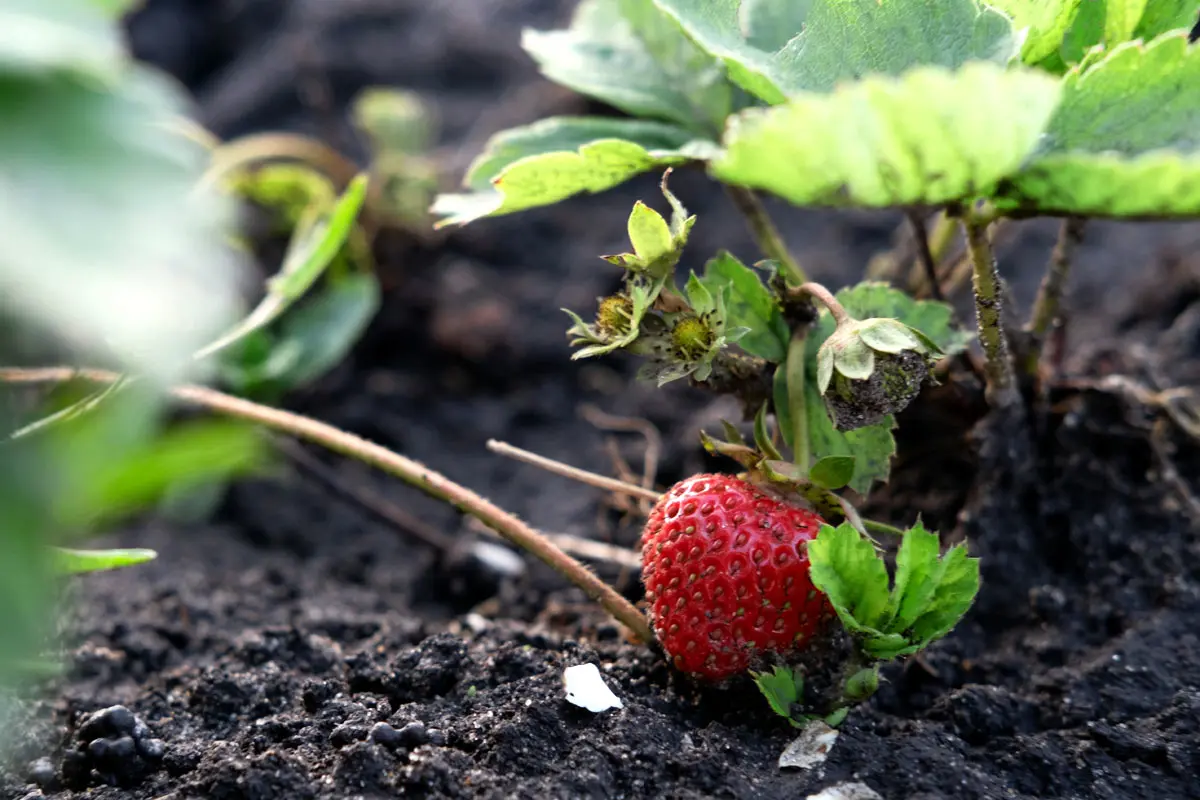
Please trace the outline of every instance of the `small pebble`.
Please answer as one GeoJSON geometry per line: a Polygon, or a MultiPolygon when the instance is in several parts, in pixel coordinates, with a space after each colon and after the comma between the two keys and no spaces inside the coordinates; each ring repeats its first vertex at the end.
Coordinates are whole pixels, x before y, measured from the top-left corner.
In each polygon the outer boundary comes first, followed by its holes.
{"type": "Polygon", "coordinates": [[[391,725],[385,722],[378,722],[372,728],[369,735],[370,740],[377,744],[391,748],[397,747],[401,745],[402,738],[399,732],[391,725]]]}
{"type": "Polygon", "coordinates": [[[135,715],[126,707],[117,705],[93,713],[82,723],[78,731],[78,738],[82,741],[88,741],[114,735],[133,734],[137,721],[135,715]]]}
{"type": "Polygon", "coordinates": [[[165,744],[161,739],[149,738],[145,738],[137,740],[137,747],[140,754],[145,758],[152,761],[158,761],[162,759],[165,753],[165,744]]]}
{"type": "Polygon", "coordinates": [[[49,758],[41,757],[30,763],[27,772],[27,779],[43,788],[52,788],[57,782],[58,778],[57,771],[49,758]]]}
{"type": "Polygon", "coordinates": [[[330,736],[330,742],[336,747],[344,747],[357,741],[361,741],[367,738],[368,730],[365,726],[352,723],[344,723],[333,730],[330,736]]]}
{"type": "Polygon", "coordinates": [[[430,744],[441,747],[445,745],[447,740],[445,735],[440,729],[429,729],[428,734],[428,740],[430,744]]]}
{"type": "Polygon", "coordinates": [[[404,725],[398,732],[400,745],[411,749],[427,743],[429,740],[429,734],[423,722],[415,721],[404,725]]]}

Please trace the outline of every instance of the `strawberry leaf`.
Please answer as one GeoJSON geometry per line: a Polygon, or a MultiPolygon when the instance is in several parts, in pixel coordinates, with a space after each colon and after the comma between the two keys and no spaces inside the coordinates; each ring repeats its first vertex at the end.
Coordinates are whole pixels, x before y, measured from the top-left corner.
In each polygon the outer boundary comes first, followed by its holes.
{"type": "Polygon", "coordinates": [[[829,93],[801,92],[777,107],[748,109],[730,118],[724,139],[725,150],[711,163],[711,172],[720,181],[767,190],[797,205],[886,207],[951,202],[994,190],[999,181],[1015,172],[1037,144],[1058,100],[1060,82],[1042,72],[975,62],[953,71],[940,67],[919,67],[897,77],[875,75],[841,85],[829,93]]]}
{"type": "Polygon", "coordinates": [[[798,667],[795,671],[776,665],[771,673],[752,673],[754,681],[774,712],[792,721],[791,705],[799,701],[803,692],[804,676],[798,667]]]}
{"type": "Polygon", "coordinates": [[[1191,28],[1196,22],[1200,7],[1196,0],[1087,0],[1079,6],[1077,17],[1065,37],[1060,51],[1061,59],[1068,65],[1080,64],[1097,45],[1109,50],[1127,41],[1134,39],[1150,40],[1169,31],[1191,28]]]}
{"type": "Polygon", "coordinates": [[[955,546],[939,559],[938,537],[919,523],[905,532],[897,559],[895,585],[890,591],[886,564],[870,542],[846,522],[836,528],[826,525],[809,545],[810,572],[815,588],[826,594],[845,627],[859,639],[862,650],[873,658],[884,660],[915,653],[951,630],[970,607],[979,589],[979,560],[967,557],[965,547],[955,546]]]}
{"type": "Polygon", "coordinates": [[[1200,47],[1188,44],[1186,30],[1164,34],[1150,43],[1130,42],[1099,53],[1064,79],[1062,97],[1041,144],[1024,167],[1001,186],[996,206],[1007,212],[1132,217],[1173,217],[1200,214],[1200,47]]]}
{"type": "Polygon", "coordinates": [[[471,193],[439,195],[431,211],[443,218],[437,226],[460,225],[488,216],[505,214],[554,203],[583,192],[596,193],[613,187],[645,171],[711,155],[716,145],[697,138],[678,126],[642,120],[592,117],[551,117],[523,127],[508,130],[495,135],[469,168],[464,182],[471,193]]]}
{"type": "Polygon", "coordinates": [[[880,626],[888,611],[889,595],[889,580],[885,564],[877,554],[873,545],[846,521],[839,526],[823,525],[817,537],[809,543],[810,575],[815,587],[827,596],[846,628],[860,634],[881,635],[880,626]]]}
{"type": "Polygon", "coordinates": [[[732,328],[745,327],[748,331],[737,344],[748,353],[778,364],[785,359],[789,334],[779,303],[766,287],[761,277],[726,251],[722,251],[706,264],[703,282],[715,293],[719,287],[729,287],[726,305],[727,325],[732,328]]]}
{"type": "Polygon", "coordinates": [[[548,31],[525,30],[521,45],[538,63],[546,77],[590,97],[594,97],[633,116],[664,120],[706,136],[715,136],[733,107],[734,87],[726,80],[722,64],[690,42],[649,0],[584,0],[578,7],[568,30],[548,31]]]}
{"type": "Polygon", "coordinates": [[[825,456],[812,465],[809,475],[811,481],[821,487],[832,490],[837,490],[847,485],[854,475],[856,459],[852,456],[825,456]]]}
{"type": "Polygon", "coordinates": [[[1078,13],[1081,0],[987,0],[988,5],[1003,11],[1012,18],[1015,28],[1027,30],[1021,52],[1021,60],[1027,64],[1035,64],[1058,52],[1078,13]]]}
{"type": "Polygon", "coordinates": [[[52,548],[53,566],[55,573],[62,575],[69,575],[103,571],[145,563],[157,557],[157,553],[153,550],[138,548],[131,549],[83,550],[56,547],[52,548]]]}
{"type": "Polygon", "coordinates": [[[936,3],[913,0],[756,0],[653,0],[662,10],[671,15],[697,44],[726,63],[731,79],[759,98],[773,104],[801,91],[829,92],[837,83],[874,73],[898,75],[918,65],[935,64],[953,67],[975,60],[988,60],[1005,65],[1016,53],[1018,45],[1010,20],[999,12],[979,6],[974,0],[940,0],[936,3]]]}

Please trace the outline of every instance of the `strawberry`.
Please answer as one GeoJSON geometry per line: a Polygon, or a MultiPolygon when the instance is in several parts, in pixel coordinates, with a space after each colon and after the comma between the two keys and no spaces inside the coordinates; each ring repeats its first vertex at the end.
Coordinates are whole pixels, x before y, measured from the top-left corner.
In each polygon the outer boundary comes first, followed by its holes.
{"type": "Polygon", "coordinates": [[[655,632],[666,653],[681,671],[716,682],[745,671],[760,653],[793,653],[805,645],[831,615],[825,596],[814,589],[809,573],[806,543],[815,538],[824,520],[813,512],[771,496],[752,483],[729,475],[699,474],[676,484],[658,501],[649,516],[642,537],[643,577],[655,632]]]}

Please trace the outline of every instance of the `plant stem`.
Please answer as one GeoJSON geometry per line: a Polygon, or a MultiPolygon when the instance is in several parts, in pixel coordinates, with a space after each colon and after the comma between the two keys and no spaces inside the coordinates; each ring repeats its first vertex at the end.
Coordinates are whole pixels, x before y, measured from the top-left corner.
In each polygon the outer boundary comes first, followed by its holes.
{"type": "MultiPolygon", "coordinates": [[[[644,642],[653,641],[653,634],[643,615],[627,600],[593,574],[581,563],[564,552],[532,527],[473,492],[419,463],[362,438],[319,421],[290,412],[265,406],[200,386],[184,385],[170,389],[171,394],[180,400],[310,441],[384,471],[478,519],[510,542],[529,551],[581,589],[644,642]]],[[[102,370],[62,368],[23,369],[0,369],[0,383],[33,383],[62,382],[76,377],[101,383],[110,383],[121,379],[120,374],[102,370]]]]}
{"type": "Polygon", "coordinates": [[[989,404],[996,408],[1011,408],[1016,406],[1020,401],[1008,344],[1002,321],[1003,308],[1001,282],[996,261],[988,235],[989,220],[968,211],[964,212],[961,219],[973,270],[973,282],[979,334],[986,358],[984,368],[986,380],[986,396],[989,404]]]}
{"type": "Polygon", "coordinates": [[[810,467],[811,453],[808,425],[807,402],[805,379],[805,363],[807,355],[806,338],[807,328],[799,328],[794,331],[788,347],[785,371],[789,411],[792,425],[793,461],[799,468],[803,476],[807,476],[810,467]]]}
{"type": "Polygon", "coordinates": [[[848,321],[852,321],[849,314],[832,293],[821,284],[813,282],[806,282],[793,291],[797,293],[811,296],[818,300],[828,309],[836,323],[840,325],[848,321]]]}
{"type": "Polygon", "coordinates": [[[902,537],[905,532],[903,529],[881,522],[868,519],[863,519],[862,521],[865,529],[870,532],[890,536],[902,537]]]}
{"type": "Polygon", "coordinates": [[[937,265],[931,247],[925,224],[915,210],[909,210],[906,215],[912,228],[917,248],[918,260],[924,271],[925,278],[929,285],[930,294],[936,301],[944,302],[944,297],[941,290],[939,278],[937,274],[937,265]]]}
{"type": "Polygon", "coordinates": [[[497,440],[488,440],[487,447],[490,451],[520,461],[531,464],[549,472],[589,485],[616,493],[650,500],[656,502],[662,497],[662,493],[616,479],[583,470],[497,440]]]}
{"type": "Polygon", "coordinates": [[[1059,235],[1043,280],[1040,286],[1026,330],[1031,336],[1029,350],[1024,365],[1025,373],[1036,377],[1046,336],[1059,318],[1061,304],[1069,275],[1072,257],[1082,238],[1086,220],[1080,217],[1067,217],[1060,226],[1059,235]]]}
{"type": "Polygon", "coordinates": [[[730,185],[726,185],[727,192],[736,207],[746,220],[759,248],[765,256],[778,262],[786,273],[790,284],[799,285],[807,281],[806,273],[792,256],[758,196],[749,188],[730,185]]]}

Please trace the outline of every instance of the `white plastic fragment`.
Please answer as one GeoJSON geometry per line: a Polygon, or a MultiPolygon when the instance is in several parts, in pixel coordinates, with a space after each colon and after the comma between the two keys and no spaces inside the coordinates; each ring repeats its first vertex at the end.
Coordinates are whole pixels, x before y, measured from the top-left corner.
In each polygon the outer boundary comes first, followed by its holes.
{"type": "Polygon", "coordinates": [[[838,732],[820,719],[811,720],[803,729],[801,733],[781,754],[778,763],[780,768],[792,768],[808,770],[824,762],[838,737],[838,732]]]}
{"type": "Polygon", "coordinates": [[[568,702],[597,714],[612,708],[623,708],[623,703],[611,690],[604,681],[596,664],[589,663],[567,667],[562,675],[568,702]]]}
{"type": "Polygon", "coordinates": [[[805,800],[883,800],[881,796],[867,785],[859,782],[844,782],[827,788],[816,794],[809,795],[805,800]]]}

